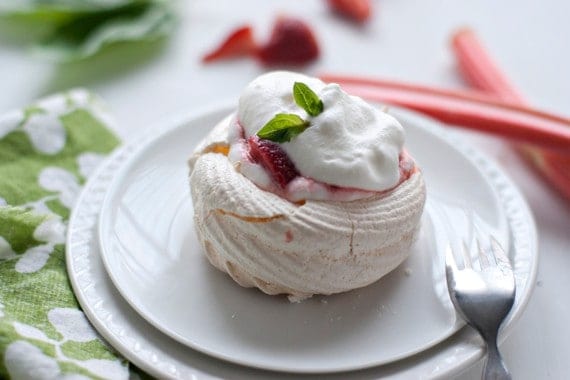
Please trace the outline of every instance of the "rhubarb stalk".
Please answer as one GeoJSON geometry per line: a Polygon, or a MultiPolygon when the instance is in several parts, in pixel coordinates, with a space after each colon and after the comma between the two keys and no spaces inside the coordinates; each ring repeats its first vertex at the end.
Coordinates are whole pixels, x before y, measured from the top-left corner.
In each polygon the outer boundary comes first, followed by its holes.
{"type": "MultiPolygon", "coordinates": [[[[468,83],[475,88],[494,95],[503,100],[521,104],[526,104],[523,98],[502,72],[487,52],[472,30],[465,28],[457,31],[452,38],[452,48],[458,63],[461,72],[468,83]]],[[[570,199],[570,145],[566,150],[567,154],[559,154],[555,152],[540,149],[526,144],[517,145],[518,151],[546,179],[567,198],[570,199]]]]}
{"type": "Polygon", "coordinates": [[[409,108],[429,115],[444,122],[469,128],[497,135],[521,142],[530,143],[547,149],[570,154],[568,150],[570,146],[570,119],[550,114],[519,105],[498,100],[494,97],[466,92],[432,88],[425,86],[407,84],[363,78],[334,75],[321,75],[321,79],[327,82],[337,82],[348,92],[373,101],[385,102],[409,108]]]}

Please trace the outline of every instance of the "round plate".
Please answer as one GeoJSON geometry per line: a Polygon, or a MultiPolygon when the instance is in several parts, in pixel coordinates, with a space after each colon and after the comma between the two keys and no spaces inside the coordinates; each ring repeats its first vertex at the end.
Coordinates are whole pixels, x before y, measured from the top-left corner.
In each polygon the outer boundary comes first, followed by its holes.
{"type": "MultiPolygon", "coordinates": [[[[138,144],[129,146],[117,152],[89,183],[72,216],[68,240],[68,265],[72,284],[88,316],[104,336],[131,360],[157,376],[209,373],[223,377],[228,370],[263,376],[264,372],[234,366],[210,359],[178,344],[154,330],[128,307],[105,281],[107,277],[101,267],[92,233],[94,221],[102,196],[112,177],[116,178],[107,198],[111,200],[125,178],[119,168],[130,167],[133,174],[140,158],[150,153],[167,157],[169,153],[153,148],[185,129],[201,133],[228,111],[223,109],[180,124],[160,136],[146,136],[143,146],[144,155],[134,153],[138,144]]],[[[428,183],[430,199],[421,238],[431,242],[432,248],[439,246],[438,236],[444,236],[448,227],[437,222],[442,213],[455,213],[470,204],[478,204],[477,210],[456,213],[495,231],[504,239],[505,221],[508,220],[512,233],[511,255],[517,276],[518,291],[515,306],[506,327],[520,314],[528,298],[536,271],[536,244],[534,226],[527,207],[518,192],[493,164],[471,149],[449,138],[430,121],[407,113],[397,112],[408,128],[417,128],[421,142],[408,135],[410,149],[422,166],[428,183]],[[455,196],[450,198],[446,189],[454,172],[467,177],[464,183],[453,183],[455,196]],[[452,161],[454,169],[444,163],[452,161]],[[433,167],[432,161],[444,166],[433,167]],[[436,197],[446,202],[436,202],[436,197]]],[[[291,305],[276,297],[265,296],[254,290],[242,289],[222,274],[210,269],[205,260],[195,262],[204,269],[187,268],[186,276],[202,272],[202,280],[209,278],[211,282],[202,282],[187,295],[187,299],[204,292],[210,293],[202,305],[182,301],[177,310],[190,310],[180,314],[187,318],[202,314],[213,304],[224,317],[214,316],[230,326],[243,326],[248,316],[262,322],[258,329],[262,331],[276,314],[254,316],[240,303],[224,297],[237,295],[276,307],[280,312],[288,308],[293,316],[300,306],[322,312],[321,330],[335,333],[338,326],[350,326],[356,320],[365,326],[356,326],[354,333],[346,327],[338,329],[337,341],[354,339],[353,334],[360,336],[359,344],[385,346],[382,339],[375,341],[363,335],[361,329],[395,315],[407,321],[399,333],[402,341],[415,341],[407,330],[416,331],[412,317],[419,312],[423,298],[431,299],[429,310],[440,310],[447,327],[456,328],[454,320],[445,320],[448,310],[440,270],[431,269],[442,267],[440,257],[415,246],[412,258],[417,258],[420,266],[412,267],[406,263],[385,281],[359,291],[331,297],[315,299],[306,304],[291,305]],[[374,303],[386,293],[392,294],[394,304],[406,304],[405,300],[398,300],[400,289],[428,277],[433,281],[416,290],[414,308],[406,310],[394,309],[391,304],[374,303]]],[[[424,352],[393,364],[366,370],[375,376],[392,372],[444,374],[476,360],[482,353],[478,341],[473,342],[470,331],[463,329],[445,342],[424,352]]],[[[127,260],[130,273],[125,270],[120,274],[132,277],[134,282],[149,283],[164,290],[153,297],[140,297],[141,302],[150,299],[168,308],[181,283],[172,276],[160,278],[162,283],[152,282],[165,266],[156,260],[176,262],[194,253],[182,254],[191,245],[186,241],[171,241],[170,236],[143,242],[129,239],[124,241],[129,251],[151,247],[166,247],[161,257],[150,251],[149,258],[137,257],[140,261],[125,259],[117,261],[124,266],[127,260]]],[[[143,186],[123,194],[119,202],[113,204],[119,209],[131,199],[138,199],[139,206],[148,210],[156,208],[169,212],[168,203],[140,203],[148,194],[143,186]]],[[[188,207],[176,203],[177,217],[169,220],[171,232],[177,230],[176,224],[188,223],[189,219],[182,217],[188,207]]],[[[252,328],[246,332],[232,331],[225,342],[240,338],[242,342],[260,337],[252,328]]],[[[121,229],[140,224],[132,215],[123,217],[127,227],[114,221],[118,236],[121,229]]],[[[152,172],[159,170],[154,166],[140,172],[147,179],[146,186],[153,187],[152,172]]],[[[307,352],[318,355],[321,350],[331,350],[316,340],[307,352]]],[[[317,362],[325,371],[330,371],[337,356],[317,362]]],[[[113,260],[125,256],[118,251],[108,250],[106,260],[113,260]]],[[[180,141],[186,144],[184,158],[189,154],[195,141],[180,141]]],[[[462,237],[469,239],[469,231],[477,230],[472,223],[464,223],[468,227],[462,237]]],[[[190,325],[193,330],[208,330],[209,321],[202,325],[190,325]]],[[[151,220],[153,229],[159,230],[165,221],[151,220]]],[[[156,309],[144,316],[155,324],[156,309]]],[[[344,354],[356,349],[353,344],[345,344],[344,354]]],[[[191,225],[186,225],[181,234],[192,235],[191,225]]],[[[259,366],[282,368],[274,362],[259,366]]],[[[279,342],[273,342],[267,349],[279,348],[279,342]]],[[[125,295],[124,282],[116,281],[125,295]]],[[[167,193],[173,197],[179,191],[173,190],[167,193]]],[[[173,329],[171,325],[161,326],[163,330],[173,329]]],[[[404,355],[422,350],[416,347],[404,355]]],[[[366,366],[375,361],[368,357],[366,366]]],[[[162,180],[171,183],[169,175],[162,180]]],[[[313,366],[308,370],[315,371],[319,367],[313,366]]],[[[128,297],[131,304],[135,304],[132,297],[128,297]]],[[[194,344],[212,344],[200,341],[194,344]]],[[[316,323],[313,318],[306,323],[316,323]]],[[[176,174],[174,168],[168,174],[176,174]]]]}
{"type": "Polygon", "coordinates": [[[232,362],[267,369],[295,372],[338,372],[385,364],[422,351],[444,340],[460,327],[447,294],[444,267],[440,259],[446,243],[472,235],[471,220],[484,221],[505,246],[508,239],[507,223],[493,188],[474,164],[458,151],[420,126],[400,117],[406,128],[408,147],[424,171],[430,195],[421,231],[408,260],[395,271],[371,286],[335,296],[317,297],[293,305],[284,297],[268,296],[255,289],[242,288],[207,262],[194,231],[192,202],[189,193],[187,160],[194,147],[217,122],[232,111],[228,108],[207,116],[197,122],[183,123],[141,147],[116,173],[103,203],[99,224],[100,247],[107,272],[122,295],[141,316],[167,335],[197,350],[232,362]],[[448,173],[456,178],[451,182],[448,176],[434,176],[438,172],[448,173]],[[445,222],[455,226],[446,233],[445,222]]]}

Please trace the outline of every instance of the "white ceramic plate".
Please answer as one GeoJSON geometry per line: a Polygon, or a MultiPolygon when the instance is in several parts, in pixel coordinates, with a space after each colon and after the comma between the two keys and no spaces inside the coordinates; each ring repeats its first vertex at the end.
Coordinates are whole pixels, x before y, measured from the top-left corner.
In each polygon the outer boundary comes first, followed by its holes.
{"type": "MultiPolygon", "coordinates": [[[[254,289],[244,289],[207,263],[195,234],[191,199],[189,195],[187,160],[196,144],[231,109],[222,109],[199,122],[183,123],[140,148],[116,173],[103,203],[99,224],[100,247],[107,272],[122,295],[141,316],[167,335],[195,349],[229,361],[265,369],[298,372],[332,372],[352,370],[388,363],[422,351],[445,339],[459,328],[445,288],[444,266],[438,254],[450,237],[470,238],[472,217],[461,218],[462,214],[443,217],[432,208],[445,206],[430,196],[420,235],[408,260],[395,271],[372,286],[332,297],[315,297],[299,304],[292,304],[284,297],[270,297],[254,289]],[[452,237],[444,232],[445,221],[453,225],[452,237]]],[[[505,245],[508,241],[508,227],[497,196],[478,169],[466,157],[419,126],[404,120],[410,152],[419,162],[425,173],[429,192],[445,202],[446,210],[457,204],[487,224],[505,245]],[[461,170],[461,179],[453,177],[456,170],[461,170]],[[449,173],[450,177],[431,173],[449,173]]]]}
{"type": "Polygon", "coordinates": [[[242,289],[222,274],[212,269],[195,250],[186,195],[185,160],[197,139],[228,110],[222,109],[176,125],[166,132],[148,136],[141,148],[131,145],[117,152],[89,183],[72,216],[68,242],[68,265],[73,286],[89,318],[106,338],[131,360],[156,376],[208,373],[220,377],[229,370],[248,377],[265,373],[209,359],[153,330],[120,299],[108,283],[97,256],[98,248],[93,239],[93,224],[105,189],[112,183],[106,200],[101,219],[102,241],[109,270],[122,293],[145,318],[178,340],[218,356],[265,368],[318,372],[369,366],[403,357],[409,359],[369,370],[374,376],[393,372],[437,375],[447,373],[472,362],[481,355],[479,343],[463,339],[473,337],[464,329],[439,345],[428,349],[434,342],[444,339],[456,329],[455,319],[449,309],[442,280],[441,261],[432,250],[448,238],[437,198],[446,200],[444,212],[452,211],[457,234],[470,240],[476,229],[470,221],[493,231],[506,243],[509,226],[512,232],[511,256],[515,266],[518,287],[517,300],[506,329],[521,312],[528,298],[536,271],[536,246],[534,226],[527,207],[515,188],[490,162],[471,149],[451,140],[430,121],[407,113],[397,113],[408,127],[408,145],[424,169],[430,195],[429,206],[420,241],[428,246],[416,245],[411,260],[384,281],[363,290],[294,305],[275,297],[265,296],[254,290],[242,289]],[[296,329],[312,334],[307,348],[296,346],[292,350],[274,338],[301,339],[296,329]],[[272,324],[281,317],[273,308],[299,323],[283,334],[285,328],[272,324]],[[296,349],[316,360],[310,363],[301,357],[299,365],[282,359],[296,349]],[[364,344],[378,356],[349,355],[364,344]],[[402,298],[409,286],[415,289],[414,303],[402,298]],[[422,315],[424,308],[431,314],[428,327],[415,315],[422,315]],[[398,352],[386,350],[385,338],[396,342],[398,352]],[[155,192],[159,181],[169,196],[162,198],[155,192]],[[458,205],[468,209],[467,219],[454,211],[458,205]],[[247,355],[233,356],[240,345],[245,345],[247,355]],[[212,326],[224,329],[228,335],[218,337],[212,326]],[[338,365],[338,351],[349,358],[338,365]],[[215,345],[224,342],[231,348],[227,351],[215,345]],[[180,267],[186,275],[179,279],[175,274],[180,267]],[[383,327],[385,323],[398,331],[392,332],[383,327]],[[370,327],[377,327],[383,334],[377,335],[370,327]],[[262,351],[282,355],[276,359],[262,351]],[[151,156],[150,166],[140,165],[151,156]],[[303,327],[310,324],[317,334],[303,327]],[[257,349],[251,342],[266,345],[257,349]],[[135,179],[145,182],[133,187],[135,179]],[[152,176],[163,171],[159,180],[152,176]],[[158,196],[163,203],[151,201],[158,196]],[[270,327],[280,330],[274,335],[270,327]],[[181,156],[174,161],[172,154],[181,156]]]}

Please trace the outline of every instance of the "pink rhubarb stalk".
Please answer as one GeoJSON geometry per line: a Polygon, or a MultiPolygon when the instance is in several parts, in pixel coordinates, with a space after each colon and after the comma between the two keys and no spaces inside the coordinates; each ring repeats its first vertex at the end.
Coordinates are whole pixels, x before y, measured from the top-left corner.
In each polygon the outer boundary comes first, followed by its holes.
{"type": "MultiPolygon", "coordinates": [[[[480,42],[473,31],[467,28],[463,28],[454,33],[452,37],[452,48],[458,63],[461,72],[468,83],[475,88],[494,95],[503,100],[521,104],[527,103],[505,76],[480,42]]],[[[518,151],[530,162],[539,173],[567,198],[570,199],[570,145],[566,150],[566,154],[559,154],[552,151],[539,149],[526,144],[517,146],[518,151]]]]}
{"type": "Polygon", "coordinates": [[[493,134],[508,138],[520,142],[529,143],[557,152],[570,154],[570,119],[554,115],[526,107],[499,100],[493,97],[461,91],[438,89],[424,86],[356,77],[333,75],[321,75],[321,79],[327,82],[337,82],[348,92],[373,101],[384,102],[412,109],[429,115],[443,122],[493,134]]]}

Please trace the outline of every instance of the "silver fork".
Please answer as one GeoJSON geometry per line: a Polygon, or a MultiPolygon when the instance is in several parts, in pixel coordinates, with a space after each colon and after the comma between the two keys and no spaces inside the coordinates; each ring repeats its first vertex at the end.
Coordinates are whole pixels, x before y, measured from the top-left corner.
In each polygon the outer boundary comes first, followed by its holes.
{"type": "Polygon", "coordinates": [[[515,299],[515,282],[513,272],[507,256],[497,241],[491,237],[490,249],[484,251],[477,240],[478,262],[473,263],[465,243],[462,248],[463,268],[459,269],[450,245],[446,247],[446,276],[450,297],[456,309],[466,322],[478,331],[486,343],[487,349],[487,357],[483,371],[482,379],[488,380],[511,379],[510,373],[507,369],[498,349],[497,338],[500,326],[511,309],[515,299]]]}

